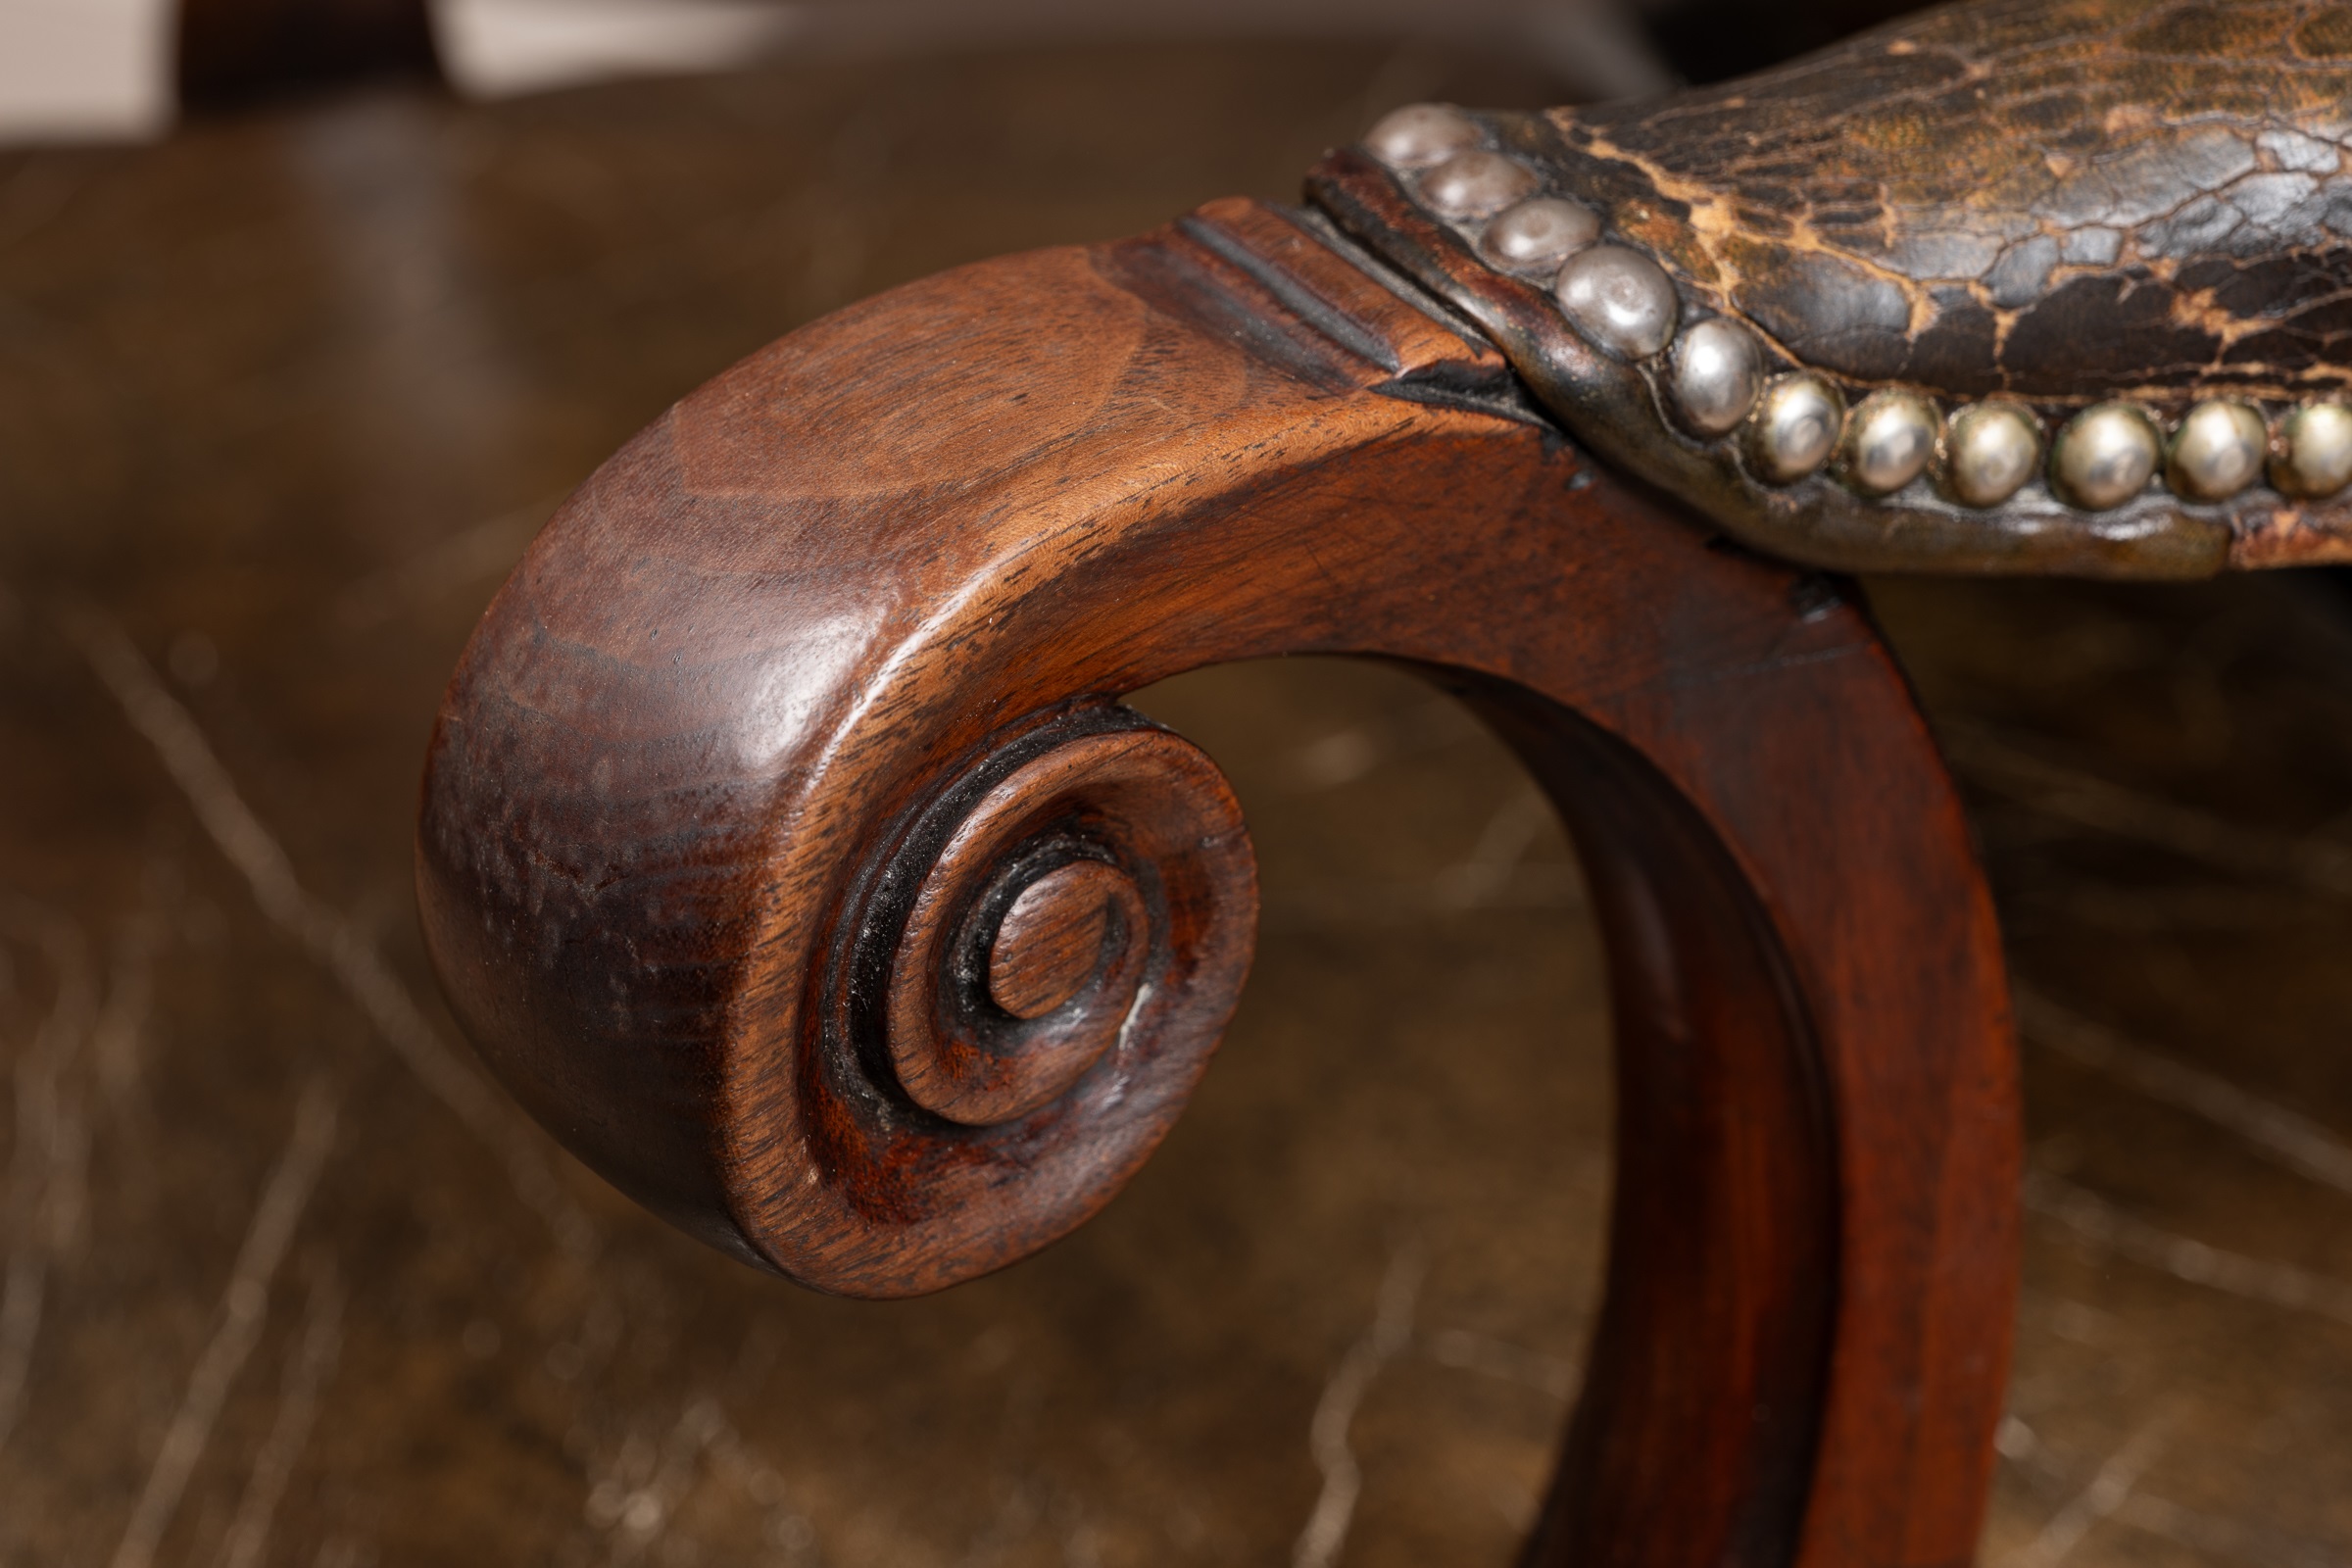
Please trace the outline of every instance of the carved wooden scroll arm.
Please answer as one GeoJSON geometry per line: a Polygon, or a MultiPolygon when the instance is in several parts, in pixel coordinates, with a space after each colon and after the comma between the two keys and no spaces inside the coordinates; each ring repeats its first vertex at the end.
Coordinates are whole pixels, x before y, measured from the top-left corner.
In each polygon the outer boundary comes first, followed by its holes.
{"type": "Polygon", "coordinates": [[[1897,670],[1842,584],[1730,549],[1565,444],[1491,346],[1305,216],[1234,201],[1135,242],[995,261],[906,287],[804,328],[695,392],[617,456],[556,516],[486,614],[453,682],[431,751],[417,862],[426,933],[455,1007],[504,1082],[585,1159],[659,1211],[746,1260],[846,1295],[909,1295],[1005,1265],[1097,1210],[1167,1131],[1235,1004],[1254,930],[1252,860],[1232,795],[1204,756],[1120,706],[1121,693],[1210,662],[1292,652],[1374,656],[1409,666],[1482,711],[1549,790],[1584,854],[1606,933],[1619,1039],[1621,1119],[1611,1278],[1584,1402],[1530,1560],[1625,1564],[1961,1564],[1972,1557],[2003,1381],[2015,1266],[2015,1080],[1994,928],[1955,798],[1897,670]]]}

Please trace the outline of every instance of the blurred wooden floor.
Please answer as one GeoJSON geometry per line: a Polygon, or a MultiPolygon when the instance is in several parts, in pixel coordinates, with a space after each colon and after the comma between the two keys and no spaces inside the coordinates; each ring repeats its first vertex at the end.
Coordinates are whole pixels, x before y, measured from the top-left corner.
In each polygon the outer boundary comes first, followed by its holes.
{"type": "MultiPolygon", "coordinates": [[[[1259,965],[1217,1068],[1165,1150],[1100,1222],[1034,1261],[934,1299],[878,1306],[818,1298],[704,1251],[618,1201],[490,1094],[441,1010],[415,933],[407,870],[417,763],[439,687],[479,606],[556,499],[673,396],[802,319],[899,280],[1008,249],[1123,234],[1228,191],[1284,196],[1315,152],[1403,98],[1531,101],[1543,88],[1493,65],[1370,45],[1004,55],[598,89],[487,110],[383,95],[202,126],[151,150],[0,155],[0,1030],[6,1273],[0,1288],[0,1563],[30,1564],[755,1563],[1065,1565],[1284,1561],[1318,1499],[1360,1470],[1345,1564],[1508,1563],[1564,1415],[1600,1263],[1608,1154],[1604,1003],[1574,868],[1522,776],[1461,714],[1385,671],[1307,662],[1206,673],[1145,698],[1227,764],[1252,816],[1269,899],[1259,965]],[[1385,1311],[1396,1353],[1348,1360],[1385,1311]],[[1319,1411],[1348,1455],[1309,1446],[1319,1411]]],[[[2239,582],[2191,590],[1882,583],[1876,598],[1970,784],[2024,986],[2034,1175],[2020,1358],[1986,1561],[2020,1566],[2352,1561],[2352,615],[2315,582],[2239,582]]]]}

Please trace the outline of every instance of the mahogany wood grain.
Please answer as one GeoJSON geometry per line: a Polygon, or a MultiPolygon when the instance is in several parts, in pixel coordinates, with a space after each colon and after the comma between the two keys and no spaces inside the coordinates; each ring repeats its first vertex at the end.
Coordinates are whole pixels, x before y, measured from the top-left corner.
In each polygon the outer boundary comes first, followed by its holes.
{"type": "Polygon", "coordinates": [[[690,395],[614,458],[557,514],[483,618],[449,690],[429,759],[417,865],[426,935],[455,1008],[503,1081],[584,1158],[652,1206],[735,1255],[824,1290],[878,1298],[934,1290],[1018,1259],[1095,1213],[1163,1136],[1212,1052],[1247,971],[1256,906],[1250,852],[1232,795],[1206,757],[1120,706],[1123,692],[1215,662],[1297,652],[1380,657],[1461,696],[1518,750],[1558,806],[1586,859],[1609,943],[1622,1098],[1611,1281],[1583,1399],[1531,1562],[1954,1566],[1972,1560],[2003,1385],[2017,1263],[2018,1119],[2013,1048],[1995,929],[1956,799],[1902,678],[1846,584],[1759,560],[1592,465],[1529,405],[1494,349],[1303,218],[1231,201],[1134,242],[998,260],[906,286],[799,330],[690,395]],[[1048,956],[1052,983],[995,992],[999,949],[1032,941],[1025,896],[1055,908],[1055,881],[1106,902],[1091,962],[1048,956]]]}
{"type": "Polygon", "coordinates": [[[1116,868],[1096,860],[1076,860],[1051,871],[1024,886],[1005,910],[988,947],[986,973],[989,997],[1007,1014],[1023,1020],[1039,1017],[1064,1004],[1102,964],[1131,950],[1131,936],[1139,934],[1148,920],[1132,879],[1116,868]]]}

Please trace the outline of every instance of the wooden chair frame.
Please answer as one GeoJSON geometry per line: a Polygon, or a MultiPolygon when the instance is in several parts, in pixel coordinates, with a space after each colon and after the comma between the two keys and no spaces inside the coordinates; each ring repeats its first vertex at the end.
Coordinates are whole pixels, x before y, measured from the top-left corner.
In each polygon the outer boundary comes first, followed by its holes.
{"type": "Polygon", "coordinates": [[[876,1297],[930,1290],[1006,1263],[1082,1222],[1151,1152],[1206,1063],[1246,973],[1256,896],[1239,814],[1213,763],[1119,705],[1123,692],[1216,662],[1304,652],[1392,660],[1460,697],[1515,749],[1555,802],[1585,859],[1608,947],[1621,1095],[1611,1273],[1589,1376],[1531,1563],[1958,1565],[1971,1559],[1988,1484],[2017,1276],[2020,1136],[2013,1043],[1994,922],[1958,803],[1901,674],[1843,580],[1768,562],[1591,462],[1530,402],[1487,340],[1304,214],[1228,201],[1135,242],[1017,256],[906,286],[800,330],[693,394],[615,458],[557,515],[486,615],[452,685],[430,756],[417,876],[430,947],[461,1017],[513,1092],[614,1182],[716,1246],[821,1289],[876,1297]],[[1020,963],[1068,976],[1034,1018],[1009,1012],[991,977],[1020,963]],[[1082,884],[1099,892],[1026,914],[1025,892],[1082,884]]]}

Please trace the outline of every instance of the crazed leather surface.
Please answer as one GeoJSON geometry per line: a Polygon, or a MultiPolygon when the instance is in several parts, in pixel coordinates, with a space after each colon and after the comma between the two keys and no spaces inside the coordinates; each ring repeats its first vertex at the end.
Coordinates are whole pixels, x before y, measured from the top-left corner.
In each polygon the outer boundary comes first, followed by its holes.
{"type": "Polygon", "coordinates": [[[1807,364],[1861,381],[1904,381],[1967,397],[2001,392],[2077,404],[2124,394],[2175,405],[2187,393],[2227,389],[2280,399],[2342,391],[2352,378],[2352,5],[2307,0],[1997,0],[1940,10],[1760,77],[1626,107],[1553,111],[1565,184],[1591,189],[1619,214],[1618,225],[1722,307],[1746,316],[1807,364]]]}
{"type": "MultiPolygon", "coordinates": [[[[2166,430],[2200,399],[2252,402],[2271,422],[2274,455],[2288,409],[2352,392],[2352,0],[1975,0],[1935,10],[1758,76],[1639,103],[1473,117],[1485,144],[1535,172],[1539,190],[1588,203],[1601,216],[1603,241],[1636,248],[1667,269],[1687,322],[1720,314],[1755,328],[1769,372],[1817,371],[1837,381],[1849,406],[1879,387],[1908,387],[1945,412],[1988,396],[2025,404],[2049,441],[2073,413],[2112,398],[2137,402],[2166,430]]],[[[1790,484],[1766,482],[1731,439],[1695,440],[1676,422],[1656,360],[1626,361],[1595,349],[1564,320],[1546,277],[1508,274],[1483,258],[1476,234],[1423,205],[1412,172],[1344,148],[1309,175],[1308,195],[1365,244],[1478,321],[1570,432],[1756,549],[1836,568],[2192,577],[2230,567],[2352,561],[2352,491],[2309,502],[2258,482],[2220,502],[2195,502],[2159,483],[2106,511],[2081,511],[2039,479],[1991,508],[1964,507],[1930,477],[1878,499],[1858,494],[1826,470],[1790,484]]]]}

